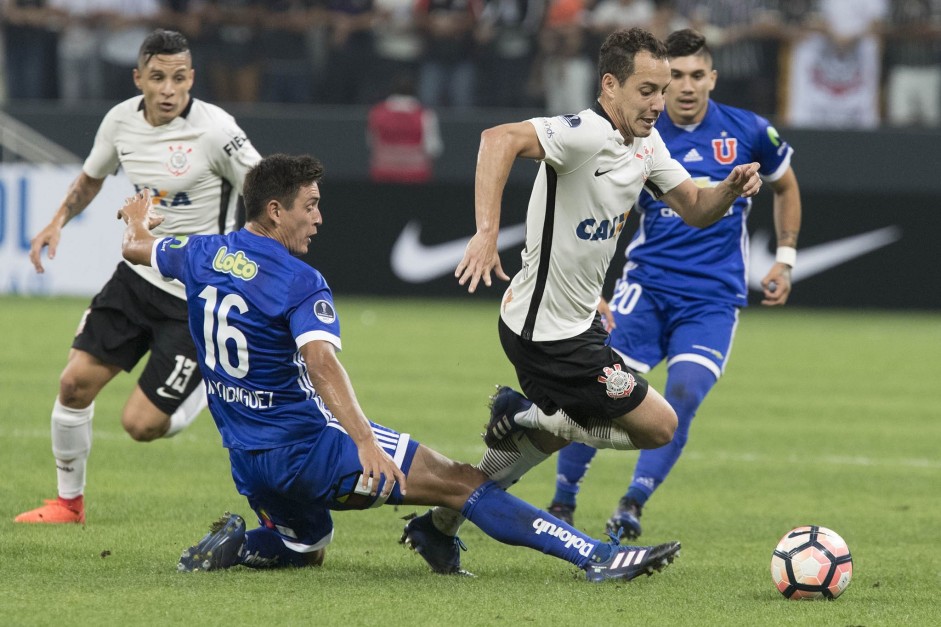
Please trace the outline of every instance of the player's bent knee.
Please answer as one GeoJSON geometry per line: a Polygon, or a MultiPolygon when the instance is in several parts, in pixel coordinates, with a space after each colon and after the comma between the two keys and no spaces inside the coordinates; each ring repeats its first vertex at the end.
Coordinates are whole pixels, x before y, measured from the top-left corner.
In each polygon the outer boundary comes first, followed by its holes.
{"type": "Polygon", "coordinates": [[[65,406],[74,409],[81,409],[86,407],[92,403],[95,399],[95,390],[73,374],[69,370],[65,370],[60,377],[59,386],[59,402],[65,406]]]}
{"type": "Polygon", "coordinates": [[[124,414],[121,419],[123,428],[133,440],[141,442],[148,442],[162,437],[166,432],[169,427],[169,418],[159,419],[149,418],[145,418],[135,415],[124,414]]]}
{"type": "Polygon", "coordinates": [[[678,426],[678,420],[676,414],[668,404],[664,404],[652,416],[648,416],[641,424],[636,425],[630,430],[632,442],[640,449],[650,449],[659,448],[671,442],[678,426]]]}

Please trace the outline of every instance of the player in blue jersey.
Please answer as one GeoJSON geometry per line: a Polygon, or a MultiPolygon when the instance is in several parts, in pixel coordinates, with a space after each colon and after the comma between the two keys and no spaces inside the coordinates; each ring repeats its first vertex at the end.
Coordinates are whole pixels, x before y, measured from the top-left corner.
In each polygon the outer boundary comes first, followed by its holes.
{"type": "MultiPolygon", "coordinates": [[[[227,514],[198,544],[183,553],[178,568],[186,571],[225,568],[238,564],[257,567],[321,564],[334,531],[330,510],[364,509],[385,503],[441,505],[458,510],[496,540],[540,550],[584,569],[589,580],[628,579],[660,569],[672,561],[679,549],[678,541],[651,547],[629,547],[594,539],[511,495],[471,465],[457,463],[419,444],[410,436],[368,421],[359,405],[349,379],[336,354],[341,347],[339,323],[330,289],[320,273],[296,257],[305,253],[321,222],[320,195],[321,163],[311,157],[268,156],[248,172],[243,186],[247,222],[245,228],[227,235],[154,238],[148,230],[162,220],[152,212],[148,190],[128,200],[119,215],[128,222],[122,253],[129,262],[154,267],[164,278],[180,280],[185,285],[190,325],[212,415],[229,452],[233,481],[257,515],[261,526],[246,533],[242,517],[227,514]]],[[[457,541],[430,527],[417,530],[426,546],[457,541]]]]}
{"type": "MultiPolygon", "coordinates": [[[[672,441],[663,447],[641,451],[630,486],[607,524],[609,531],[623,528],[626,538],[639,537],[641,508],[673,468],[686,444],[693,416],[726,367],[741,307],[746,306],[748,238],[746,221],[753,201],[740,196],[723,219],[704,229],[688,227],[667,205],[644,192],[639,199],[640,225],[626,251],[627,261],[608,308],[601,307],[609,324],[610,344],[632,369],[645,373],[666,358],[668,370],[664,396],[677,413],[678,425],[672,441]]],[[[723,180],[737,164],[760,162],[760,173],[773,189],[775,223],[778,247],[776,261],[761,281],[764,292],[763,306],[780,306],[788,300],[801,220],[801,205],[797,180],[789,162],[793,151],[766,119],[751,112],[717,103],[708,98],[718,78],[704,36],[689,29],[672,33],[667,39],[672,79],[666,93],[666,112],[655,125],[674,158],[681,162],[700,185],[711,186],[723,180]]],[[[559,454],[556,492],[549,511],[571,523],[579,485],[597,449],[575,442],[559,454]]]]}

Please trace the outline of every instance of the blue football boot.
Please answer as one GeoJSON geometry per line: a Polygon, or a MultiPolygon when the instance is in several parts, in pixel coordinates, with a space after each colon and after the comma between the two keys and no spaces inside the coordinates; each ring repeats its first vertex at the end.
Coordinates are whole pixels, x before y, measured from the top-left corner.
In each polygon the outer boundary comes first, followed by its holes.
{"type": "Polygon", "coordinates": [[[473,574],[461,568],[460,557],[460,550],[467,551],[466,547],[457,536],[448,536],[436,528],[432,520],[432,509],[419,517],[413,514],[408,518],[399,542],[420,554],[434,572],[440,574],[467,576],[473,577],[473,574]]]}
{"type": "Polygon", "coordinates": [[[618,534],[622,537],[630,540],[635,539],[641,535],[642,529],[639,520],[642,514],[642,505],[631,499],[621,498],[615,511],[606,523],[606,529],[609,534],[618,534]]]}
{"type": "Polygon", "coordinates": [[[241,516],[226,512],[223,516],[212,524],[208,534],[201,539],[198,544],[183,551],[177,566],[179,572],[208,571],[228,568],[238,563],[240,552],[245,540],[245,522],[241,516]]]}
{"type": "Polygon", "coordinates": [[[490,418],[483,435],[484,442],[489,447],[493,447],[498,441],[502,440],[511,434],[525,428],[518,424],[515,419],[516,415],[527,410],[532,406],[532,402],[511,388],[504,386],[498,386],[496,393],[490,397],[490,418]]]}
{"type": "Polygon", "coordinates": [[[585,567],[587,580],[593,582],[599,582],[610,579],[625,581],[629,581],[642,575],[649,576],[664,569],[678,556],[681,546],[680,542],[675,541],[654,546],[621,546],[614,535],[611,543],[615,549],[608,559],[602,562],[590,562],[585,567]]]}

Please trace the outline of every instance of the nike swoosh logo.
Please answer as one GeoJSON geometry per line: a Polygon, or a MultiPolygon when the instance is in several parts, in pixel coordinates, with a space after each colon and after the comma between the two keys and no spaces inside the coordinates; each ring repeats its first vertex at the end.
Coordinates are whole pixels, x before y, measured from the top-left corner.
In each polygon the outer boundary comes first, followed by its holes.
{"type": "MultiPolygon", "coordinates": [[[[420,239],[421,223],[415,219],[407,223],[398,237],[391,250],[391,267],[396,277],[408,283],[420,283],[427,282],[453,272],[463,258],[470,237],[458,239],[434,245],[423,245],[420,239]]],[[[525,241],[525,223],[499,229],[497,248],[498,252],[514,247],[525,241]]]]}
{"type": "Polygon", "coordinates": [[[121,156],[125,156],[128,155],[133,154],[133,151],[125,151],[121,150],[119,152],[121,156]]]}
{"type": "Polygon", "coordinates": [[[179,400],[180,396],[166,391],[164,387],[162,386],[157,389],[157,394],[162,397],[175,400],[179,400]]]}
{"type": "Polygon", "coordinates": [[[603,171],[599,168],[594,172],[594,176],[597,177],[601,176],[611,171],[612,169],[603,170],[603,171]]]}
{"type": "MultiPolygon", "coordinates": [[[[893,225],[865,233],[804,248],[799,248],[799,260],[792,274],[792,284],[806,279],[898,241],[902,238],[902,231],[900,227],[893,225]]],[[[751,237],[748,285],[752,290],[762,290],[761,279],[775,261],[775,255],[768,250],[771,236],[768,231],[759,230],[751,237]]]]}

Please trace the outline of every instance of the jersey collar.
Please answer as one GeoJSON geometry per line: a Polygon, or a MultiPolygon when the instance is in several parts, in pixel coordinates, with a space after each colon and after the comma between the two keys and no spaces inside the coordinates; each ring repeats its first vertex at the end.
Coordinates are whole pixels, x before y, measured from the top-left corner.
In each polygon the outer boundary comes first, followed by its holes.
{"type": "Polygon", "coordinates": [[[600,101],[596,100],[592,105],[591,110],[608,122],[610,126],[615,140],[622,145],[628,145],[628,144],[623,137],[612,120],[602,106],[600,101]]]}
{"type": "Polygon", "coordinates": [[[601,104],[600,101],[596,100],[590,109],[596,113],[604,119],[608,121],[612,128],[616,130],[616,128],[613,122],[604,109],[601,104]]]}

